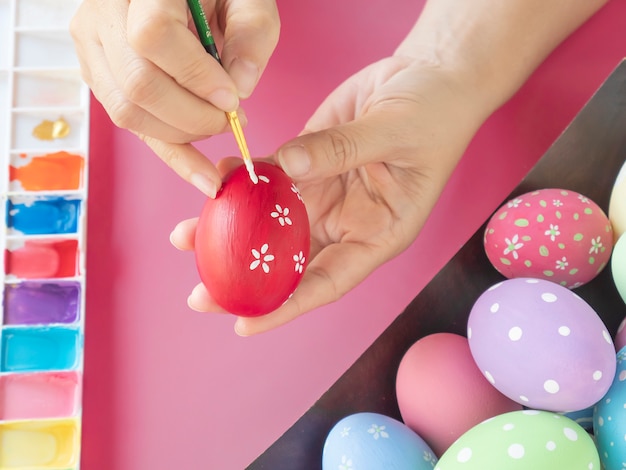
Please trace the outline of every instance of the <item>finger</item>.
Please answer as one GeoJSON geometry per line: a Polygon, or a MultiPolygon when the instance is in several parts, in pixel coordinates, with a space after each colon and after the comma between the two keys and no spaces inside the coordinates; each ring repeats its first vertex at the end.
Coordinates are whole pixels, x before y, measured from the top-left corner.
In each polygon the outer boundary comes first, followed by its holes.
{"type": "Polygon", "coordinates": [[[170,235],[170,241],[174,247],[182,251],[190,251],[195,249],[195,234],[198,222],[198,217],[181,221],[181,222],[176,225],[170,235]]]}
{"type": "Polygon", "coordinates": [[[137,53],[146,58],[168,74],[180,85],[198,97],[211,103],[222,111],[234,111],[239,107],[236,85],[217,60],[207,53],[199,40],[188,27],[188,4],[182,0],[132,0],[128,10],[128,42],[137,53]]]}
{"type": "MultiPolygon", "coordinates": [[[[205,136],[216,134],[226,128],[226,117],[224,112],[181,86],[170,76],[153,63],[138,54],[128,44],[125,23],[113,27],[106,23],[98,23],[99,33],[107,62],[117,86],[126,100],[133,103],[167,124],[190,134],[205,136]]],[[[118,112],[120,120],[131,119],[126,113],[118,112]]],[[[138,129],[131,125],[122,126],[134,130],[138,129]]],[[[146,135],[156,136],[153,132],[146,135]]]]}
{"type": "Polygon", "coordinates": [[[187,300],[187,304],[192,310],[200,312],[225,313],[227,312],[215,302],[202,283],[195,286],[187,300]]]}
{"type": "MultiPolygon", "coordinates": [[[[127,99],[118,87],[115,79],[109,68],[103,48],[95,31],[85,27],[86,23],[79,16],[93,14],[92,12],[79,10],[73,20],[71,26],[72,35],[74,39],[82,77],[98,100],[106,110],[113,123],[121,128],[134,130],[138,132],[172,142],[187,142],[201,139],[203,136],[187,133],[173,127],[162,121],[127,99]]],[[[86,8],[87,2],[81,4],[80,9],[86,8]]]]}
{"type": "Polygon", "coordinates": [[[247,0],[243,1],[231,2],[225,17],[226,24],[222,59],[225,67],[235,83],[241,98],[246,98],[251,95],[271,56],[278,42],[280,30],[280,19],[275,0],[247,0]]]}
{"type": "Polygon", "coordinates": [[[143,135],[138,136],[171,168],[180,176],[210,198],[215,198],[217,192],[221,186],[221,176],[215,166],[199,151],[192,144],[174,144],[166,142],[143,135]]]}
{"type": "Polygon", "coordinates": [[[324,177],[334,176],[373,162],[380,161],[382,155],[402,155],[407,147],[401,140],[401,132],[393,128],[390,122],[399,122],[398,118],[380,112],[356,120],[327,129],[302,135],[282,146],[277,153],[278,161],[285,172],[293,179],[299,181],[307,181],[324,177]]]}
{"type": "Polygon", "coordinates": [[[258,334],[273,329],[286,323],[309,311],[337,300],[359,283],[383,262],[376,254],[375,250],[361,243],[338,243],[327,246],[309,265],[301,282],[291,298],[275,311],[265,316],[251,318],[239,317],[235,324],[235,332],[241,336],[248,336],[258,334]]]}

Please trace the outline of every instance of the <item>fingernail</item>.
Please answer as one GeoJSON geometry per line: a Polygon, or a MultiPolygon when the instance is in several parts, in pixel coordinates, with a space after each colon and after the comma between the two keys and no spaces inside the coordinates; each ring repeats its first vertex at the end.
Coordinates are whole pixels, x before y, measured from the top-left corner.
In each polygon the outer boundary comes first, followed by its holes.
{"type": "Polygon", "coordinates": [[[210,94],[208,97],[208,101],[215,106],[220,109],[226,112],[236,111],[239,106],[239,99],[237,95],[233,92],[229,90],[223,89],[218,89],[210,94]]]}
{"type": "Polygon", "coordinates": [[[234,326],[234,330],[237,335],[241,337],[245,337],[250,336],[246,331],[245,325],[243,324],[243,320],[240,318],[238,318],[234,326]]]}
{"type": "Polygon", "coordinates": [[[181,250],[182,252],[181,248],[179,248],[175,242],[174,231],[172,231],[169,236],[169,240],[172,246],[176,248],[177,250],[181,250]]]}
{"type": "Polygon", "coordinates": [[[255,64],[249,61],[241,59],[235,59],[231,64],[229,71],[231,77],[237,86],[240,98],[247,98],[251,95],[258,80],[259,74],[259,69],[255,64]]]}
{"type": "Polygon", "coordinates": [[[207,196],[212,199],[215,199],[217,191],[217,187],[215,183],[203,174],[197,173],[193,173],[190,178],[190,183],[207,196]]]}
{"type": "Polygon", "coordinates": [[[301,177],[306,175],[310,171],[311,165],[311,161],[307,151],[303,146],[290,146],[280,150],[278,153],[278,159],[281,166],[287,175],[291,177],[301,177]]]}
{"type": "Polygon", "coordinates": [[[196,285],[187,299],[187,304],[189,308],[195,311],[201,312],[203,311],[201,307],[195,304],[194,300],[197,296],[196,292],[197,292],[201,289],[200,285],[196,285]]]}

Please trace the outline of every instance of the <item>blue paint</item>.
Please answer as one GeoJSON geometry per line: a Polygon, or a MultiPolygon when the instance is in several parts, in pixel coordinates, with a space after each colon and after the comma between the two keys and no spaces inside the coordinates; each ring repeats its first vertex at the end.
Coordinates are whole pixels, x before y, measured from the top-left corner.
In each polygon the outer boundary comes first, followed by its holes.
{"type": "Polygon", "coordinates": [[[45,197],[26,202],[9,200],[7,204],[7,227],[28,235],[51,234],[65,234],[74,233],[78,231],[81,201],[77,199],[68,199],[61,197],[45,197]]]}
{"type": "Polygon", "coordinates": [[[2,352],[0,368],[0,372],[32,372],[56,370],[68,370],[78,367],[81,354],[82,338],[78,329],[61,327],[43,327],[39,328],[31,327],[5,327],[2,332],[2,352]]]}

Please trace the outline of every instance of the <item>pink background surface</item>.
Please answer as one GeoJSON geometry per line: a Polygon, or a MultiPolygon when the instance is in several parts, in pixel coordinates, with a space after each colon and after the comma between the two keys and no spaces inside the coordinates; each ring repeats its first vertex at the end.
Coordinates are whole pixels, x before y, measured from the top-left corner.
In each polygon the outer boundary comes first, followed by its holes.
{"type": "MultiPolygon", "coordinates": [[[[186,298],[198,279],[192,254],[175,251],[167,239],[177,221],[199,214],[204,197],[181,181],[134,136],[113,127],[98,104],[93,105],[90,195],[83,447],[83,467],[87,470],[243,469],[278,438],[347,369],[509,194],[626,54],[626,0],[615,0],[571,37],[541,66],[521,91],[483,126],[468,150],[420,237],[404,254],[385,265],[344,298],[272,332],[252,338],[238,338],[233,332],[233,316],[200,314],[187,309],[186,298]]],[[[278,1],[283,23],[281,42],[253,98],[244,103],[250,123],[245,133],[254,155],[263,157],[298,132],[320,101],[347,76],[391,52],[410,27],[423,2],[398,0],[391,11],[386,1],[364,3],[357,0],[283,1],[278,1]]],[[[200,146],[212,160],[237,153],[233,137],[227,134],[209,140],[200,146]]]]}

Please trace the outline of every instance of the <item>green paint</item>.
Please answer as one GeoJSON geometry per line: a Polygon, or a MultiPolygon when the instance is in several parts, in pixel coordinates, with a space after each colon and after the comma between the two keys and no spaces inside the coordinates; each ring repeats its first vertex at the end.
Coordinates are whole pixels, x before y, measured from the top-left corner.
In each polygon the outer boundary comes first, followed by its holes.
{"type": "Polygon", "coordinates": [[[558,248],[563,249],[565,249],[565,244],[562,243],[558,243],[558,248]]]}
{"type": "Polygon", "coordinates": [[[554,272],[550,270],[547,270],[543,271],[543,274],[548,277],[552,277],[554,274],[554,272]]]}
{"type": "Polygon", "coordinates": [[[502,212],[499,216],[499,220],[502,220],[507,217],[508,213],[508,211],[506,211],[502,212]]]}
{"type": "Polygon", "coordinates": [[[570,275],[575,275],[578,271],[578,269],[576,268],[572,268],[569,272],[570,275]]]}
{"type": "Polygon", "coordinates": [[[525,266],[529,268],[532,266],[532,262],[529,260],[525,260],[524,263],[525,266]]]}
{"type": "Polygon", "coordinates": [[[588,260],[589,264],[593,265],[595,262],[595,258],[592,256],[588,258],[590,259],[588,260]]]}
{"type": "Polygon", "coordinates": [[[525,236],[522,236],[522,240],[526,242],[533,240],[531,239],[533,238],[527,235],[523,235],[525,236]]]}
{"type": "Polygon", "coordinates": [[[580,216],[577,212],[573,214],[574,221],[575,219],[576,221],[579,220],[580,216]]]}
{"type": "Polygon", "coordinates": [[[544,222],[545,219],[543,215],[542,214],[538,214],[537,217],[537,222],[544,222]]]}
{"type": "Polygon", "coordinates": [[[560,219],[562,218],[562,216],[561,212],[557,210],[556,213],[555,212],[557,218],[560,219]]]}
{"type": "Polygon", "coordinates": [[[545,200],[540,200],[539,203],[540,206],[544,208],[548,207],[547,206],[547,204],[545,200]]]}
{"type": "Polygon", "coordinates": [[[582,233],[577,233],[573,236],[573,240],[579,242],[577,241],[581,241],[584,237],[582,233]]]}
{"type": "Polygon", "coordinates": [[[526,227],[529,225],[529,221],[526,219],[516,219],[514,223],[514,225],[518,226],[519,227],[526,227]]]}
{"type": "Polygon", "coordinates": [[[510,266],[511,264],[510,260],[509,260],[505,258],[500,258],[500,262],[505,265],[510,266]]]}
{"type": "Polygon", "coordinates": [[[548,248],[544,245],[543,245],[539,247],[539,252],[541,256],[545,257],[549,256],[549,252],[548,248]]]}
{"type": "Polygon", "coordinates": [[[593,212],[594,211],[590,208],[586,208],[585,207],[584,212],[587,215],[591,215],[593,212]]]}

